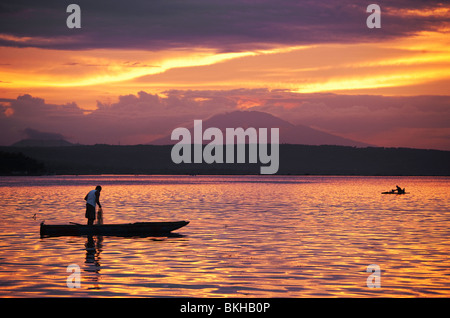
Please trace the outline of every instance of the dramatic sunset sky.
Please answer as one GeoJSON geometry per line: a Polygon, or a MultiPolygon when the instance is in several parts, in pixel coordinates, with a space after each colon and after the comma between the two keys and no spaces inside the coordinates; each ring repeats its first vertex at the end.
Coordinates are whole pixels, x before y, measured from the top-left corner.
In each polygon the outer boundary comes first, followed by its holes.
{"type": "Polygon", "coordinates": [[[218,114],[235,110],[257,110],[267,112],[295,124],[305,125],[340,136],[379,146],[425,148],[450,150],[450,3],[442,1],[404,0],[395,1],[327,0],[166,0],[90,1],[80,0],[62,1],[8,0],[0,2],[0,145],[9,145],[23,138],[64,138],[74,143],[91,144],[99,143],[122,144],[147,143],[170,132],[173,128],[218,114]],[[376,2],[381,8],[381,29],[370,29],[366,26],[367,6],[376,2]],[[66,8],[71,2],[81,6],[81,29],[68,29],[66,8]]]}

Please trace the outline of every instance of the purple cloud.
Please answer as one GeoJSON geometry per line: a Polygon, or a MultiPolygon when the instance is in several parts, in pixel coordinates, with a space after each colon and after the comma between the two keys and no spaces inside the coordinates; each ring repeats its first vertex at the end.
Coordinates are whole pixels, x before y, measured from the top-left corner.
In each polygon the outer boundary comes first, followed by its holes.
{"type": "Polygon", "coordinates": [[[379,1],[382,11],[382,30],[369,30],[366,26],[366,6],[371,3],[352,0],[343,0],[339,1],[287,0],[274,1],[264,0],[247,1],[243,0],[178,0],[164,1],[154,0],[108,1],[102,0],[96,1],[78,0],[82,14],[82,29],[67,29],[65,21],[68,15],[65,9],[70,2],[40,1],[17,1],[10,0],[2,2],[0,8],[1,34],[17,37],[31,37],[35,40],[21,41],[10,38],[0,38],[0,45],[11,46],[29,46],[62,49],[115,48],[137,48],[151,50],[191,46],[212,47],[224,51],[235,51],[269,47],[282,44],[304,44],[330,42],[348,42],[371,41],[381,38],[395,37],[414,33],[420,30],[431,30],[450,20],[449,16],[423,16],[397,15],[398,9],[413,9],[422,10],[444,6],[442,2],[434,0],[426,1],[417,0],[379,1]]]}

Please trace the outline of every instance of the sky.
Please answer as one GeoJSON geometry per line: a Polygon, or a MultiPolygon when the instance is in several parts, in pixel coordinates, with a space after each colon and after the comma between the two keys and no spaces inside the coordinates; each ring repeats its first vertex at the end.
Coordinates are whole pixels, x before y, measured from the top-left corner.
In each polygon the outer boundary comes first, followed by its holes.
{"type": "Polygon", "coordinates": [[[255,110],[264,111],[295,124],[306,125],[332,134],[383,147],[405,147],[450,150],[450,4],[444,1],[422,0],[372,1],[342,0],[307,1],[297,0],[202,0],[54,1],[9,0],[0,2],[0,145],[9,145],[23,138],[64,138],[74,143],[91,144],[101,143],[128,144],[148,143],[167,134],[180,125],[192,125],[194,119],[205,119],[213,115],[236,110],[255,110]],[[73,2],[81,7],[81,28],[68,29],[66,8],[73,2]],[[381,7],[381,28],[368,28],[366,7],[373,2],[381,7]]]}

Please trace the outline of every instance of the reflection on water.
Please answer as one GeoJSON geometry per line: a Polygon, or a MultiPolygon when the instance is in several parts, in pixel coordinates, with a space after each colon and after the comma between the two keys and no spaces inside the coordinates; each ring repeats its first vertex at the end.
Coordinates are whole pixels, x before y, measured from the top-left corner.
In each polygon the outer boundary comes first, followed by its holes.
{"type": "Polygon", "coordinates": [[[100,260],[101,260],[100,255],[102,248],[103,236],[96,236],[94,241],[94,236],[88,235],[85,245],[86,247],[86,258],[85,263],[86,267],[84,269],[85,272],[91,274],[89,279],[86,281],[94,283],[95,289],[100,289],[98,284],[100,277],[100,271],[101,267],[100,260]]]}
{"type": "Polygon", "coordinates": [[[72,296],[82,297],[111,296],[267,297],[345,296],[349,297],[450,296],[450,261],[448,257],[450,246],[449,177],[343,177],[249,176],[52,176],[48,177],[10,177],[0,179],[1,218],[0,229],[0,297],[72,296]],[[39,223],[44,220],[49,224],[75,222],[84,224],[85,192],[98,184],[102,185],[103,218],[105,223],[119,223],[145,221],[190,220],[190,225],[177,231],[184,235],[177,237],[52,237],[41,239],[39,235],[39,223]],[[367,267],[371,263],[381,267],[381,289],[367,288],[367,267]],[[70,264],[78,264],[81,269],[81,288],[68,288],[66,267],[70,264]],[[381,195],[397,184],[407,189],[409,195],[381,195]]]}

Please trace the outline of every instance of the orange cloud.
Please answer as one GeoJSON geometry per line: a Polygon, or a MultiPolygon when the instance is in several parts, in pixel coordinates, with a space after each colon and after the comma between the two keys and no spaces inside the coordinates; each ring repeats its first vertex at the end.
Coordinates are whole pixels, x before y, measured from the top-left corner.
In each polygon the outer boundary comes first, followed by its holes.
{"type": "MultiPolygon", "coordinates": [[[[416,95],[418,85],[422,94],[447,94],[448,89],[438,83],[450,80],[450,47],[446,28],[437,31],[420,32],[412,36],[379,42],[336,44],[317,44],[306,46],[286,46],[263,50],[236,52],[224,52],[203,48],[154,51],[119,49],[110,50],[100,49],[78,51],[4,47],[0,52],[0,93],[3,97],[14,98],[23,93],[46,96],[47,100],[62,103],[69,98],[85,108],[94,108],[97,100],[107,100],[138,89],[154,92],[160,92],[170,89],[220,89],[253,88],[285,89],[303,93],[344,91],[348,94],[375,90],[380,94],[392,94],[393,89],[402,87],[401,94],[416,95]]],[[[31,41],[31,38],[20,38],[16,41],[31,41]]]]}

